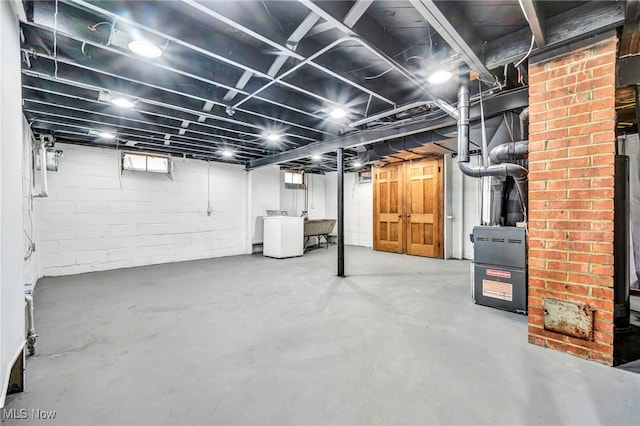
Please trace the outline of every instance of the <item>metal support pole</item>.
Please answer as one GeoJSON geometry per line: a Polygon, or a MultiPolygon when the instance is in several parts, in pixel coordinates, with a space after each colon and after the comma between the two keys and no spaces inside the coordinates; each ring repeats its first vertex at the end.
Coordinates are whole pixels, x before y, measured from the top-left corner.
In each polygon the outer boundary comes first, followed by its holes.
{"type": "Polygon", "coordinates": [[[640,133],[640,84],[636,85],[635,95],[636,105],[636,122],[638,133],[640,133]]]}
{"type": "Polygon", "coordinates": [[[337,192],[338,196],[337,205],[337,231],[338,235],[337,239],[338,249],[338,271],[337,275],[340,277],[345,277],[344,270],[344,148],[337,148],[337,192]]]}

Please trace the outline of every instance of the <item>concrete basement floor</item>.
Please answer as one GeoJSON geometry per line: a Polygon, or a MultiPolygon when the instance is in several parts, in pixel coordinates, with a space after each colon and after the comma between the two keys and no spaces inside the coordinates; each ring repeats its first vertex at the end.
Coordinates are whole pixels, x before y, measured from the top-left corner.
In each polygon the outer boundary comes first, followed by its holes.
{"type": "Polygon", "coordinates": [[[465,424],[607,425],[640,424],[640,375],[527,344],[527,317],[472,304],[469,289],[469,261],[445,261],[378,252],[359,247],[346,247],[347,279],[336,278],[336,247],[311,251],[300,258],[277,260],[254,255],[177,263],[39,280],[36,292],[37,355],[27,361],[27,392],[10,396],[6,408],[56,410],[55,420],[5,420],[4,425],[37,423],[90,425],[257,424],[311,425],[340,424],[465,424]]]}

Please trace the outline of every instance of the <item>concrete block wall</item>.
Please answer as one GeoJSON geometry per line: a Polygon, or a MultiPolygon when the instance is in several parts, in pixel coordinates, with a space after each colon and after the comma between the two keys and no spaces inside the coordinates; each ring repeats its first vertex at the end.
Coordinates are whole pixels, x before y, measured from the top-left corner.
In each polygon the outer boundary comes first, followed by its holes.
{"type": "MultiPolygon", "coordinates": [[[[32,200],[33,186],[35,180],[32,171],[32,158],[33,153],[32,138],[32,133],[25,119],[23,119],[23,123],[22,188],[22,198],[23,226],[24,230],[23,235],[22,253],[29,253],[29,244],[37,241],[37,217],[36,202],[32,200]]],[[[36,284],[38,277],[38,247],[36,244],[36,251],[31,253],[25,261],[23,265],[24,283],[36,284]]]]}
{"type": "Polygon", "coordinates": [[[615,132],[615,69],[617,38],[613,36],[555,57],[531,62],[529,66],[530,89],[529,186],[529,342],[609,364],[613,363],[613,219],[615,132]],[[551,298],[585,303],[595,310],[593,340],[584,340],[544,330],[544,298],[551,298]]]}
{"type": "Polygon", "coordinates": [[[174,160],[173,180],[162,174],[126,171],[119,179],[119,153],[113,150],[57,144],[55,148],[64,150],[64,157],[60,159],[59,172],[49,173],[49,198],[36,200],[38,235],[37,249],[40,276],[53,276],[204,258],[250,253],[248,230],[247,172],[240,166],[181,159],[174,160]],[[207,216],[207,190],[210,194],[212,214],[207,216]]]}
{"type": "Polygon", "coordinates": [[[279,168],[273,167],[263,167],[249,172],[249,178],[251,182],[251,214],[249,226],[252,244],[258,244],[263,242],[263,217],[267,210],[281,210],[280,189],[282,178],[279,168]]]}
{"type": "MultiPolygon", "coordinates": [[[[357,173],[345,173],[344,178],[344,220],[345,244],[369,247],[373,246],[373,183],[357,183],[357,173]]],[[[326,212],[327,218],[337,219],[337,173],[334,172],[325,174],[326,202],[326,212]]],[[[334,234],[338,231],[336,227],[334,234]]]]}
{"type": "Polygon", "coordinates": [[[316,174],[310,174],[306,175],[307,183],[308,201],[307,199],[308,217],[310,219],[323,219],[327,218],[326,213],[326,187],[325,182],[326,180],[324,175],[316,174]]]}

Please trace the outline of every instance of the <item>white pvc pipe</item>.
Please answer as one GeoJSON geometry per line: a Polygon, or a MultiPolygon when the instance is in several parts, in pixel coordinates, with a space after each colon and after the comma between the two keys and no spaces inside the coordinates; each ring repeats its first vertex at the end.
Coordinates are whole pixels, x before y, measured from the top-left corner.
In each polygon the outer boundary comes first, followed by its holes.
{"type": "Polygon", "coordinates": [[[25,294],[25,299],[27,306],[27,335],[26,339],[27,341],[27,345],[30,355],[33,355],[35,352],[35,347],[36,339],[37,335],[35,329],[34,313],[34,309],[33,296],[29,294],[25,294]]]}

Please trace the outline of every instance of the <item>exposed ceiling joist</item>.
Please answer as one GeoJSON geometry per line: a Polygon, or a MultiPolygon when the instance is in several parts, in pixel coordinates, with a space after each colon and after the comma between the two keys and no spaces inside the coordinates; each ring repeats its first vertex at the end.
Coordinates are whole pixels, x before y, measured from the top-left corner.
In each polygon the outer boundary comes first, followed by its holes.
{"type": "Polygon", "coordinates": [[[625,20],[620,42],[619,55],[620,58],[630,55],[635,55],[640,54],[640,0],[627,0],[626,5],[626,9],[625,20]]]}
{"type": "Polygon", "coordinates": [[[519,0],[520,5],[528,22],[536,44],[539,49],[544,47],[546,43],[545,41],[544,18],[542,17],[534,0],[519,0]]]}
{"type": "Polygon", "coordinates": [[[343,20],[343,22],[347,27],[352,28],[362,16],[371,5],[373,2],[373,0],[357,0],[356,2],[347,14],[343,20]]]}
{"type": "MultiPolygon", "coordinates": [[[[451,117],[447,115],[441,118],[427,122],[420,121],[396,127],[375,128],[324,141],[313,143],[288,151],[259,159],[250,161],[246,167],[249,169],[296,160],[333,151],[339,148],[351,148],[368,144],[399,138],[449,126],[455,125],[456,121],[451,117]]],[[[506,92],[484,101],[484,109],[485,117],[490,116],[514,109],[521,108],[528,105],[528,87],[516,91],[506,92]]],[[[470,119],[478,119],[480,115],[479,106],[470,108],[470,119]]]]}
{"type": "MultiPolygon", "coordinates": [[[[306,34],[310,31],[320,18],[317,14],[310,12],[304,20],[289,37],[286,42],[287,47],[294,51],[296,50],[298,44],[306,34]]],[[[271,77],[275,77],[286,62],[289,57],[285,55],[277,55],[267,73],[271,77]]],[[[253,74],[249,74],[246,70],[245,73],[238,81],[235,88],[241,90],[246,86],[253,74]]],[[[231,90],[224,96],[224,100],[228,102],[234,99],[234,98],[239,92],[236,90],[231,90]]]]}
{"type": "Polygon", "coordinates": [[[640,55],[636,55],[632,56],[629,56],[616,60],[616,87],[624,87],[634,85],[640,85],[640,73],[637,71],[640,70],[640,55]]]}
{"type": "MultiPolygon", "coordinates": [[[[594,1],[584,4],[552,17],[547,20],[546,25],[545,49],[550,49],[574,39],[584,37],[618,27],[624,23],[625,15],[625,2],[594,1]]],[[[528,52],[531,42],[531,31],[528,27],[516,32],[495,40],[489,41],[486,45],[486,56],[485,63],[488,68],[492,69],[519,60],[528,52]]]]}
{"type": "MultiPolygon", "coordinates": [[[[481,79],[487,82],[494,82],[495,79],[478,55],[478,54],[462,36],[459,32],[472,27],[467,24],[460,24],[457,28],[450,22],[445,14],[440,10],[433,0],[409,0],[413,6],[420,14],[440,35],[451,47],[454,51],[458,53],[471,69],[477,73],[481,79]]],[[[456,19],[461,22],[463,19],[460,14],[456,19]]]]}

